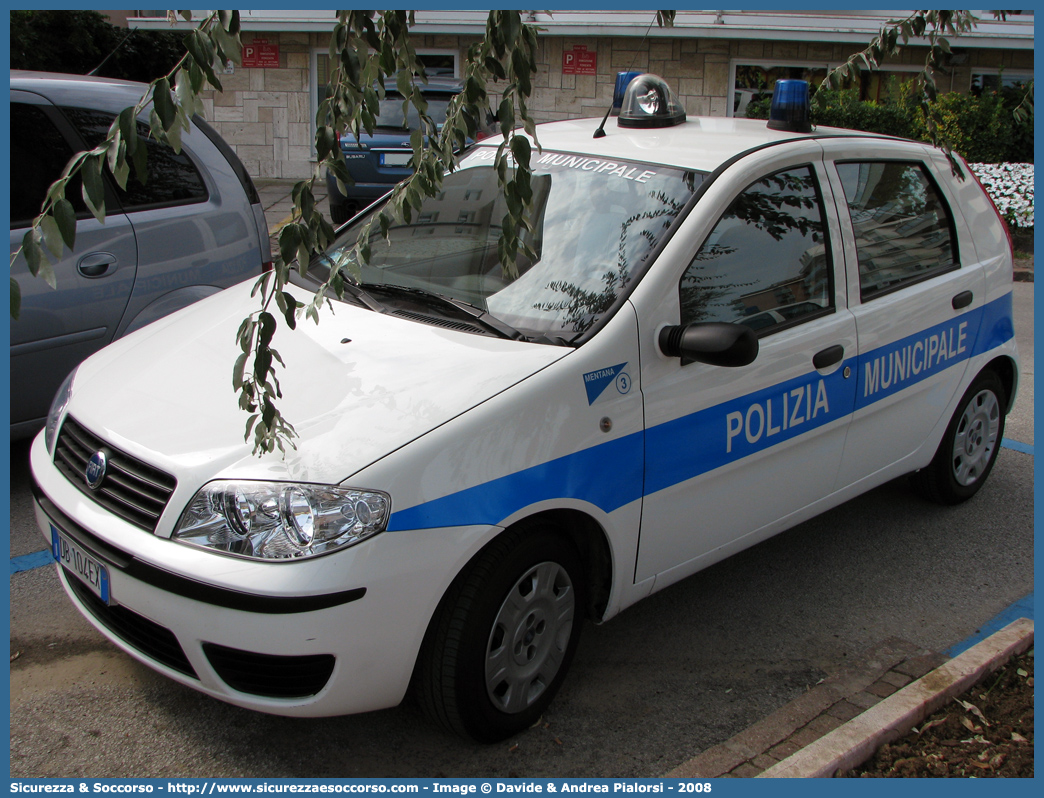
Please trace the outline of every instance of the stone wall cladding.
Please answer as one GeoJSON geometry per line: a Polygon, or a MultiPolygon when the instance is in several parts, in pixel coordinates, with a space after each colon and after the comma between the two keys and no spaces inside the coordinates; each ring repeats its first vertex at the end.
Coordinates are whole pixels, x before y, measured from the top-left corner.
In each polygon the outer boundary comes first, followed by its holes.
{"type": "MultiPolygon", "coordinates": [[[[649,71],[668,80],[689,115],[726,116],[731,63],[733,59],[820,61],[840,62],[853,52],[855,45],[785,41],[653,37],[646,41],[628,37],[543,36],[538,42],[538,69],[529,110],[540,123],[584,116],[601,117],[611,103],[617,71],[649,71]],[[597,54],[597,75],[575,75],[562,73],[562,53],[578,44],[597,54]]],[[[312,175],[315,165],[312,149],[311,51],[327,51],[328,33],[278,32],[243,35],[244,43],[261,38],[279,45],[279,68],[237,68],[232,75],[219,75],[225,91],[204,93],[205,116],[236,151],[253,177],[303,179],[312,175]]],[[[968,85],[973,67],[1032,69],[1033,52],[974,50],[969,64],[954,68],[952,77],[939,77],[941,87],[968,85]]],[[[458,50],[462,67],[469,46],[478,40],[473,36],[423,35],[415,38],[415,47],[458,50]]],[[[923,64],[923,48],[907,47],[893,63],[913,66],[923,64]]],[[[499,98],[494,85],[491,105],[495,108],[499,98]]]]}

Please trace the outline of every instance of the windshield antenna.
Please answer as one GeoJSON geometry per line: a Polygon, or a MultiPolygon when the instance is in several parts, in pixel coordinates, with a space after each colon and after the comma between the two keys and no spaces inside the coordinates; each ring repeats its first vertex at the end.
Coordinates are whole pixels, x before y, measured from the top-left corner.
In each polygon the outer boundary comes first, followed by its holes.
{"type": "MultiPolygon", "coordinates": [[[[593,134],[593,138],[597,139],[606,136],[604,127],[613,109],[615,98],[615,90],[614,97],[599,126],[593,134]]],[[[655,22],[658,15],[658,12],[647,28],[644,36],[635,52],[632,62],[627,71],[632,71],[642,46],[648,37],[652,26],[655,22]]]]}

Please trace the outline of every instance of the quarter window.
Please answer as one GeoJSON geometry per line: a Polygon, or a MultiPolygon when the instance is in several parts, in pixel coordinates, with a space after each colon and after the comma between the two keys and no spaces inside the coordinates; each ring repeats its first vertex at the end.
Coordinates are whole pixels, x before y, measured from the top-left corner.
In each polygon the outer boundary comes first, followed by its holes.
{"type": "Polygon", "coordinates": [[[864,301],[957,267],[956,248],[952,230],[951,216],[943,199],[921,164],[898,162],[859,162],[839,164],[837,168],[843,187],[853,226],[859,266],[861,297],[864,301]]]}
{"type": "MultiPolygon", "coordinates": [[[[133,168],[127,181],[126,190],[115,188],[124,211],[130,212],[147,208],[190,204],[205,201],[209,196],[202,178],[183,148],[181,154],[152,138],[148,126],[138,121],[137,126],[138,140],[146,145],[147,179],[144,185],[139,181],[133,168]]],[[[65,107],[61,110],[77,129],[89,147],[94,147],[105,138],[115,117],[113,114],[92,109],[65,107]]]]}
{"type": "Polygon", "coordinates": [[[761,334],[797,324],[830,311],[833,307],[832,268],[820,195],[812,169],[808,166],[789,169],[767,176],[751,185],[733,201],[686,269],[679,286],[682,324],[714,321],[743,323],[761,334]]]}

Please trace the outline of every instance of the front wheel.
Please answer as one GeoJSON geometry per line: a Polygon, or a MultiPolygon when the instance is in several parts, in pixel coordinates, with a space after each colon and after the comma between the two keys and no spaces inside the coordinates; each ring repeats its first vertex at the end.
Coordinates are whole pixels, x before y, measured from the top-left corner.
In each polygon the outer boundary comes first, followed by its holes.
{"type": "Polygon", "coordinates": [[[417,687],[422,706],[438,724],[482,742],[495,742],[528,728],[540,718],[562,682],[578,644],[586,593],[580,558],[573,544],[544,523],[523,524],[500,537],[486,548],[447,594],[427,634],[419,662],[417,687]]]}
{"type": "Polygon", "coordinates": [[[962,398],[931,464],[913,475],[915,484],[928,498],[943,504],[957,504],[970,498],[979,490],[993,468],[1004,434],[1006,393],[999,377],[993,371],[984,371],[975,379],[962,398]]]}

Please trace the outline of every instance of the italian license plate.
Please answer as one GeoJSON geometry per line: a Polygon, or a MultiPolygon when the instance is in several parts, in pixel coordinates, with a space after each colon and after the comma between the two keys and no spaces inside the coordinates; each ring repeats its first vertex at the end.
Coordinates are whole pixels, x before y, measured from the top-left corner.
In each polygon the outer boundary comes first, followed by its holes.
{"type": "Polygon", "coordinates": [[[51,529],[52,543],[52,555],[66,570],[81,581],[107,605],[110,601],[110,590],[108,569],[96,558],[88,553],[80,546],[52,525],[51,529]]]}
{"type": "Polygon", "coordinates": [[[380,153],[381,166],[407,166],[412,156],[412,153],[380,153]]]}

